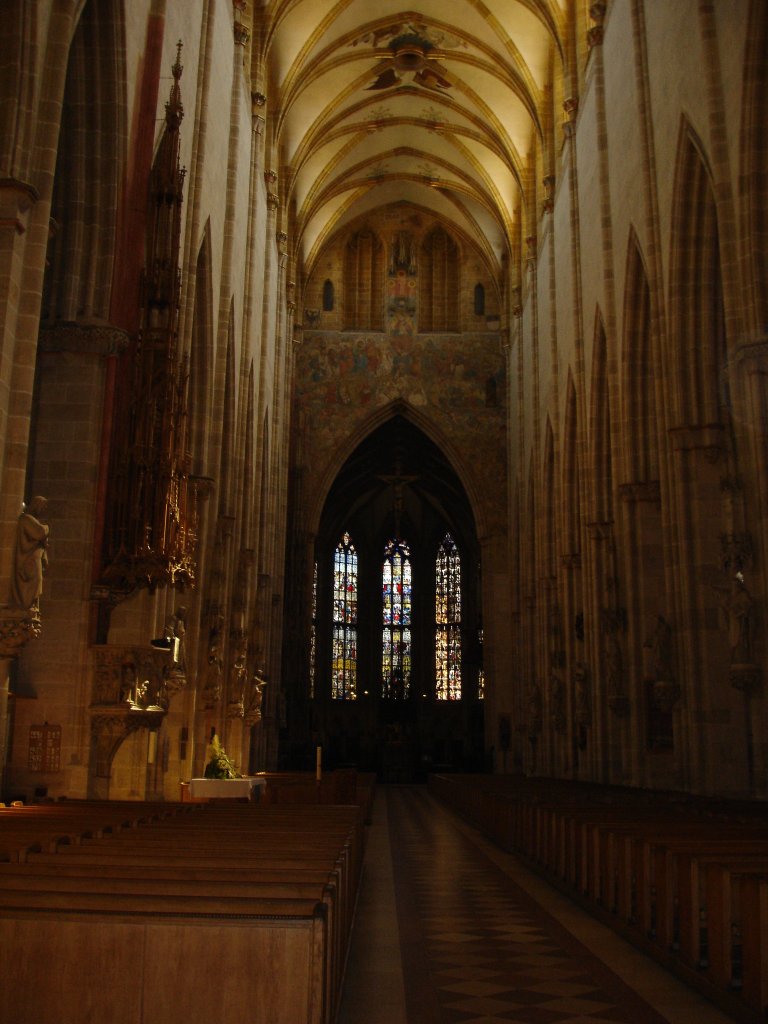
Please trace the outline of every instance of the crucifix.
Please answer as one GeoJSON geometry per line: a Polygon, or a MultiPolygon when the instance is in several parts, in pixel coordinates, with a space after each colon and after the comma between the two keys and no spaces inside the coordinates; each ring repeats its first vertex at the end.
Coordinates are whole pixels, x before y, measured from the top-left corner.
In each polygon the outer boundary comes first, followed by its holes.
{"type": "Polygon", "coordinates": [[[398,454],[395,458],[394,464],[391,474],[377,474],[378,478],[384,482],[393,486],[393,508],[395,523],[395,533],[399,538],[400,532],[401,518],[404,505],[404,486],[419,479],[418,474],[403,474],[402,457],[398,454]]]}

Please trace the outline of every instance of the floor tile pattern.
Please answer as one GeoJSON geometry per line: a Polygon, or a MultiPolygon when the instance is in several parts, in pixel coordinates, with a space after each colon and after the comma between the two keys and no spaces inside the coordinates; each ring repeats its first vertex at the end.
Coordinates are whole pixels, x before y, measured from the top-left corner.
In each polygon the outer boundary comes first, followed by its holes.
{"type": "Polygon", "coordinates": [[[524,1024],[664,1024],[665,1020],[548,914],[455,826],[450,816],[437,807],[421,787],[387,787],[388,812],[409,1024],[490,1024],[496,1022],[524,1024]]]}

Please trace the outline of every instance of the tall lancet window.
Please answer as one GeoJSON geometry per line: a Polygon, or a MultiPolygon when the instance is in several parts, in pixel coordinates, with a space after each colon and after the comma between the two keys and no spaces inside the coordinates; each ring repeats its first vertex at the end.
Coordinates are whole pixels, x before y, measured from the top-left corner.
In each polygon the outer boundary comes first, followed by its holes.
{"type": "Polygon", "coordinates": [[[333,637],[332,648],[332,697],[336,699],[356,699],[357,644],[358,557],[349,535],[345,533],[335,550],[334,557],[333,637]]]}
{"type": "Polygon", "coordinates": [[[447,533],[440,545],[436,560],[436,640],[435,644],[436,696],[438,700],[457,700],[461,698],[461,568],[460,557],[453,538],[447,533]]]}
{"type": "Polygon", "coordinates": [[[383,563],[382,580],[383,606],[382,697],[393,699],[404,699],[409,697],[411,669],[411,612],[412,588],[410,551],[407,542],[393,538],[387,544],[383,563]]]}

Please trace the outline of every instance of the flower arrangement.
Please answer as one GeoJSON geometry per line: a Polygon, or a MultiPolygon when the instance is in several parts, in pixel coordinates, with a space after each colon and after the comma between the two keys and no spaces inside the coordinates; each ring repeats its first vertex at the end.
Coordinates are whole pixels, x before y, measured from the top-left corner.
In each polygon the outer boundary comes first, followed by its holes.
{"type": "Polygon", "coordinates": [[[204,778],[219,779],[233,779],[242,778],[241,774],[224,750],[219,741],[218,736],[214,734],[208,747],[208,758],[204,773],[204,778]]]}

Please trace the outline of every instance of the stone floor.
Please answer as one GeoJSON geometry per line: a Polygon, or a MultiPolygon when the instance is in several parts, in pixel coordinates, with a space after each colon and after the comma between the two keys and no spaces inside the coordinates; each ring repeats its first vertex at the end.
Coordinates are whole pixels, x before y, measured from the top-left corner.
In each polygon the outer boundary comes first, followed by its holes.
{"type": "Polygon", "coordinates": [[[497,1022],[524,1024],[727,1024],[727,1017],[588,915],[431,799],[424,786],[391,786],[378,788],[338,1024],[489,1024],[497,1022]]]}

